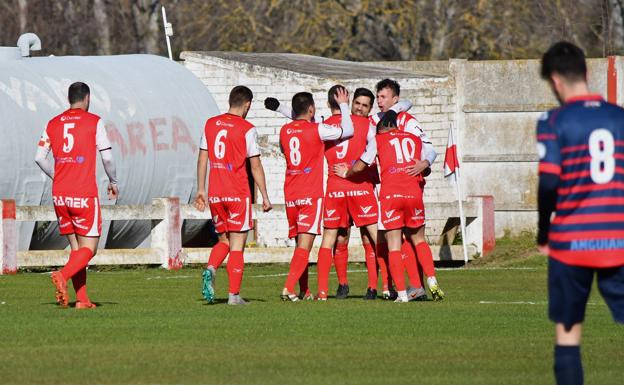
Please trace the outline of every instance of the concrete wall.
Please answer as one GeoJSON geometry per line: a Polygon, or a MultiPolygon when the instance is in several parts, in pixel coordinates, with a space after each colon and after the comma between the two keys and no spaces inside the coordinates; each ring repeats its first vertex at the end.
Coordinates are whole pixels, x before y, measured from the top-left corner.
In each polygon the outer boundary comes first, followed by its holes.
{"type": "MultiPolygon", "coordinates": [[[[183,52],[184,65],[204,83],[215,98],[221,111],[227,110],[227,98],[230,88],[240,83],[249,86],[254,93],[255,101],[248,117],[258,128],[271,198],[277,203],[283,203],[284,162],[277,148],[279,129],[287,120],[263,108],[262,100],[269,95],[287,103],[294,93],[305,90],[313,93],[321,114],[330,114],[325,105],[327,88],[339,82],[351,89],[364,86],[373,89],[376,82],[384,77],[394,78],[401,83],[401,97],[412,100],[414,106],[410,112],[416,116],[433,142],[439,155],[425,190],[425,202],[447,202],[450,210],[456,206],[454,185],[443,179],[442,168],[449,127],[453,126],[458,144],[464,197],[471,195],[493,195],[495,199],[497,237],[507,232],[536,231],[536,198],[537,170],[534,133],[536,120],[540,113],[558,105],[547,85],[539,77],[539,60],[490,61],[472,62],[461,60],[430,62],[392,62],[354,63],[301,55],[275,54],[248,54],[213,52],[183,52]]],[[[289,244],[284,238],[286,231],[286,220],[276,217],[270,224],[259,230],[259,243],[270,246],[289,244]]],[[[589,80],[592,90],[607,96],[607,59],[590,59],[589,64],[589,80]]],[[[431,243],[438,243],[447,218],[428,218],[427,236],[431,243]]],[[[620,75],[617,80],[618,97],[621,105],[624,76],[620,75]]],[[[619,74],[624,74],[624,61],[619,56],[614,63],[619,74]]]]}

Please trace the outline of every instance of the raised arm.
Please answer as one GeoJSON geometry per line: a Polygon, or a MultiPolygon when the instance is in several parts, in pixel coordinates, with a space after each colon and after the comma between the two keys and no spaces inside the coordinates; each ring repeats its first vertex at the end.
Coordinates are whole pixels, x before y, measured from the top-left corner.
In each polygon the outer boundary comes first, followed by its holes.
{"type": "Polygon", "coordinates": [[[49,138],[47,134],[47,129],[44,129],[39,141],[35,157],[35,161],[36,163],[46,175],[52,179],[54,179],[54,162],[48,159],[48,155],[51,150],[50,145],[49,138]]]}
{"type": "MultiPolygon", "coordinates": [[[[291,120],[295,118],[294,112],[288,105],[284,103],[280,103],[277,99],[272,97],[265,98],[264,104],[267,109],[278,112],[287,118],[291,120]]],[[[312,121],[315,122],[323,122],[323,116],[318,114],[318,111],[317,111],[312,121]]]]}
{"type": "Polygon", "coordinates": [[[411,109],[412,105],[413,105],[411,101],[407,100],[401,100],[391,107],[390,106],[390,110],[394,110],[397,114],[401,112],[405,112],[411,109]]]}
{"type": "Polygon", "coordinates": [[[341,112],[341,126],[328,125],[320,122],[318,127],[321,140],[325,141],[349,138],[353,136],[354,132],[354,127],[351,118],[348,100],[349,102],[349,96],[346,89],[339,88],[335,97],[336,100],[339,104],[341,112]]]}

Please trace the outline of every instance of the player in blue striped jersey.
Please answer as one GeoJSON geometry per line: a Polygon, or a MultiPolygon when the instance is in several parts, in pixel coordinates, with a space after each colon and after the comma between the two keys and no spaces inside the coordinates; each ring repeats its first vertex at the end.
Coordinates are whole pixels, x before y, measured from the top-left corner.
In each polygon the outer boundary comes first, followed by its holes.
{"type": "Polygon", "coordinates": [[[594,275],[597,275],[598,287],[617,322],[624,323],[624,109],[604,101],[600,95],[591,95],[588,90],[585,58],[581,49],[567,42],[560,42],[551,47],[542,58],[541,76],[549,83],[562,106],[544,114],[538,122],[537,131],[538,154],[540,159],[538,200],[539,216],[538,245],[540,251],[549,256],[548,286],[549,290],[549,317],[556,323],[555,376],[559,385],[583,384],[583,372],[580,355],[581,326],[594,275]]]}

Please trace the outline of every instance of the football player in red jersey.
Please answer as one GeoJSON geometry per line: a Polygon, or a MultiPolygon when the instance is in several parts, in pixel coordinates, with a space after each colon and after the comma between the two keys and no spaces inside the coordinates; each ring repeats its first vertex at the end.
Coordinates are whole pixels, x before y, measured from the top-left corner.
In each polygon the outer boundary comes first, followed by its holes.
{"type": "Polygon", "coordinates": [[[323,202],[324,142],[353,136],[354,130],[349,111],[349,98],[347,90],[341,87],[336,93],[336,102],[340,105],[341,117],[340,126],[311,122],[316,112],[314,101],[311,93],[301,92],[293,95],[292,106],[295,117],[293,121],[283,126],[280,131],[280,147],[286,159],[286,173],[284,191],[290,238],[296,238],[297,243],[290,266],[289,273],[281,296],[283,300],[298,301],[299,297],[294,293],[294,286],[306,269],[308,264],[309,254],[316,236],[320,234],[321,223],[323,215],[323,202]]]}
{"type": "MultiPolygon", "coordinates": [[[[376,138],[378,159],[381,172],[381,187],[379,196],[380,206],[380,223],[383,228],[383,233],[388,245],[390,270],[398,291],[397,302],[405,302],[409,300],[404,278],[404,266],[402,249],[403,237],[419,252],[425,254],[423,247],[426,243],[424,237],[424,209],[423,199],[424,177],[422,173],[414,174],[413,169],[425,155],[421,139],[413,129],[398,130],[396,123],[396,116],[388,112],[379,124],[376,138]]],[[[334,173],[347,179],[366,169],[367,164],[359,159],[350,169],[345,163],[334,166],[334,173]]],[[[434,300],[440,300],[445,297],[437,282],[435,274],[427,276],[428,284],[434,300]]],[[[429,248],[429,258],[431,253],[429,248]]]]}
{"type": "Polygon", "coordinates": [[[209,205],[219,242],[212,248],[207,267],[203,273],[203,285],[202,292],[206,300],[211,304],[214,300],[214,283],[216,271],[229,253],[227,268],[229,279],[229,288],[228,305],[244,305],[249,303],[241,298],[239,293],[243,275],[244,265],[243,254],[248,232],[253,227],[252,216],[252,200],[245,163],[249,160],[252,176],[262,196],[264,212],[270,211],[272,207],[267,193],[264,170],[260,158],[260,152],[257,142],[257,132],[254,126],[245,119],[252,103],[253,95],[250,89],[244,86],[236,86],[231,91],[229,97],[229,109],[227,113],[210,118],[206,123],[200,146],[197,168],[198,191],[195,201],[196,208],[202,212],[209,205]],[[208,195],[205,191],[208,160],[210,164],[208,195]]]}
{"type": "Polygon", "coordinates": [[[87,294],[86,279],[86,267],[96,253],[101,230],[101,216],[96,178],[96,153],[100,153],[105,171],[109,178],[108,199],[117,199],[119,191],[117,186],[116,171],[111,147],[103,122],[99,116],[89,113],[90,89],[85,83],[77,82],[70,85],[68,92],[69,109],[49,121],[41,136],[35,159],[40,168],[53,180],[52,187],[53,200],[61,235],[67,235],[71,250],[68,262],[61,270],[53,272],[51,277],[56,290],[56,301],[63,307],[68,307],[67,281],[71,278],[76,294],[76,308],[81,309],[96,308],[95,304],[91,302],[87,294]],[[53,154],[54,162],[46,158],[51,150],[53,154]]]}
{"type": "MultiPolygon", "coordinates": [[[[415,117],[406,112],[396,113],[389,108],[399,100],[400,86],[396,81],[389,79],[384,79],[376,84],[377,98],[377,104],[380,112],[371,116],[371,121],[377,125],[382,117],[389,121],[396,120],[397,130],[410,132],[421,139],[423,151],[422,159],[415,160],[414,164],[408,168],[410,175],[416,176],[422,173],[427,177],[431,171],[430,167],[435,160],[437,155],[434,147],[415,117]]],[[[430,248],[423,238],[419,244],[412,248],[405,239],[402,248],[404,255],[403,261],[408,274],[410,285],[407,290],[410,300],[421,300],[427,297],[422,283],[422,276],[421,267],[427,277],[430,283],[435,277],[432,252],[430,248]]],[[[380,236],[380,244],[378,249],[380,256],[379,260],[388,260],[388,247],[381,241],[385,238],[380,236]]],[[[380,220],[379,229],[383,231],[383,224],[380,220]]]]}

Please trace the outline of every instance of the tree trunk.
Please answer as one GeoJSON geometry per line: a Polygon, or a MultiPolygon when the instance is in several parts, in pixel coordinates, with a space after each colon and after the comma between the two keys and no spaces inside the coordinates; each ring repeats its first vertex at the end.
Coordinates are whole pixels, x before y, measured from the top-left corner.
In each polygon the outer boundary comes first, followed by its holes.
{"type": "Polygon", "coordinates": [[[610,37],[608,47],[611,54],[617,54],[622,55],[624,52],[624,0],[609,0],[609,24],[610,37]]]}
{"type": "Polygon", "coordinates": [[[94,16],[95,20],[95,25],[97,32],[97,51],[98,55],[109,55],[113,52],[111,50],[110,31],[106,4],[106,0],[94,0],[93,7],[94,16]]]}
{"type": "Polygon", "coordinates": [[[132,12],[134,17],[134,21],[137,45],[137,51],[142,53],[157,54],[161,51],[158,43],[160,4],[160,0],[134,0],[132,7],[132,12]]]}
{"type": "Polygon", "coordinates": [[[28,17],[28,5],[27,0],[18,0],[19,18],[19,29],[22,34],[26,32],[27,23],[28,17]]]}

